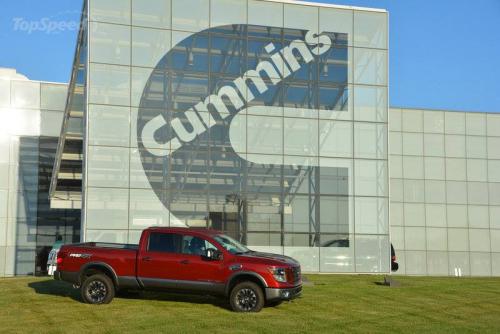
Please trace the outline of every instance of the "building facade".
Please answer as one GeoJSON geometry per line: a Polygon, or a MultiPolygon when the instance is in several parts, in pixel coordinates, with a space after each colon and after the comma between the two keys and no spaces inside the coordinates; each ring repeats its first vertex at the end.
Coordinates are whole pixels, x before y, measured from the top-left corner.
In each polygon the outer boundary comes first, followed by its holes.
{"type": "Polygon", "coordinates": [[[52,152],[54,164],[51,180],[37,198],[50,198],[50,209],[79,214],[68,240],[136,243],[142,230],[149,226],[189,226],[214,228],[223,231],[254,249],[289,255],[300,261],[304,272],[345,273],[390,273],[390,245],[395,247],[402,275],[500,276],[500,178],[500,114],[388,108],[388,13],[383,10],[275,0],[86,0],[84,4],[71,78],[65,103],[59,140],[52,152]]]}
{"type": "MultiPolygon", "coordinates": [[[[220,229],[254,248],[291,255],[301,261],[306,272],[389,272],[389,255],[387,117],[387,12],[379,10],[344,8],[314,4],[248,0],[90,1],[85,4],[79,41],[80,56],[75,71],[82,71],[84,96],[83,123],[82,239],[136,243],[143,228],[150,226],[200,226],[220,229]]],[[[57,192],[59,183],[56,179],[53,189],[57,192]]]]}
{"type": "Polygon", "coordinates": [[[51,209],[49,199],[49,188],[56,150],[62,122],[67,93],[67,85],[32,81],[12,69],[0,68],[0,276],[7,276],[29,274],[43,274],[48,253],[59,235],[64,242],[77,242],[80,238],[80,211],[66,208],[51,209]]]}
{"type": "Polygon", "coordinates": [[[435,275],[500,276],[500,114],[428,110],[390,109],[389,136],[390,146],[390,234],[401,264],[400,272],[404,274],[435,275]]]}

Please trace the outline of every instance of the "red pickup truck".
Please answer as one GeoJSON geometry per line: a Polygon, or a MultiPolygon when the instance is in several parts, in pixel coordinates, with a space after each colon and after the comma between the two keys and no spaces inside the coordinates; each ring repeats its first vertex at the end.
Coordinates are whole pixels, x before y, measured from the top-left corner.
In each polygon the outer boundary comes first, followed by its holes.
{"type": "Polygon", "coordinates": [[[93,304],[111,303],[116,291],[131,289],[159,289],[177,292],[190,292],[223,296],[228,297],[232,310],[239,312],[259,312],[265,304],[278,304],[282,301],[292,299],[300,295],[302,288],[301,271],[299,263],[295,260],[286,256],[252,251],[234,239],[215,230],[188,228],[148,228],[143,231],[138,245],[89,242],[62,246],[57,256],[57,269],[54,274],[55,279],[69,282],[80,288],[82,297],[85,302],[93,304]]]}

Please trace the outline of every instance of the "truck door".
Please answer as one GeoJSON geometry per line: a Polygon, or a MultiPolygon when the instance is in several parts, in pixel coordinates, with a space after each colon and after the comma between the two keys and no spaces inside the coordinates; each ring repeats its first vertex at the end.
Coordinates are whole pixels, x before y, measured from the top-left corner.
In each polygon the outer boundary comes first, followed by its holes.
{"type": "Polygon", "coordinates": [[[157,232],[150,232],[148,239],[142,241],[147,244],[141,246],[137,261],[137,275],[140,282],[147,288],[176,288],[176,282],[183,277],[183,273],[185,265],[181,263],[184,259],[185,255],[181,253],[182,247],[182,234],[157,232]]]}
{"type": "Polygon", "coordinates": [[[183,237],[183,247],[182,252],[184,257],[183,268],[179,273],[180,278],[179,287],[185,289],[218,292],[223,292],[224,286],[223,259],[217,260],[209,259],[205,256],[207,248],[217,250],[217,247],[204,238],[197,236],[184,234],[183,237]]]}

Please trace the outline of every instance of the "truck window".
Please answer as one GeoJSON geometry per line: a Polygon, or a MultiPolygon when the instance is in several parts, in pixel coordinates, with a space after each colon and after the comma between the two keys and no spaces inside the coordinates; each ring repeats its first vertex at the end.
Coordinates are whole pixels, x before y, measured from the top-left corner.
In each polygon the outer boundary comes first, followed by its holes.
{"type": "Polygon", "coordinates": [[[184,235],[182,245],[182,253],[186,254],[197,255],[205,255],[207,249],[211,249],[218,250],[215,246],[209,242],[201,238],[193,236],[188,235],[184,235]]]}
{"type": "Polygon", "coordinates": [[[150,234],[149,238],[148,251],[158,252],[175,253],[181,253],[181,235],[169,233],[156,233],[154,232],[150,234]]]}

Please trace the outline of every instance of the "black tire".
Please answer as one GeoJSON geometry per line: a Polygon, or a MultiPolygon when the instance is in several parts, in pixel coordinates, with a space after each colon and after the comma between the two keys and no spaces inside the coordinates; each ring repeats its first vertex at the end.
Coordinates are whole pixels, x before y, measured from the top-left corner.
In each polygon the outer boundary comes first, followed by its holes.
{"type": "Polygon", "coordinates": [[[237,284],[232,290],[229,299],[232,310],[236,312],[259,312],[263,308],[265,301],[264,295],[262,290],[255,282],[246,281],[237,284]]]}
{"type": "Polygon", "coordinates": [[[81,286],[81,294],[82,298],[85,303],[94,304],[107,304],[111,302],[115,295],[115,289],[114,285],[112,281],[107,275],[98,273],[100,274],[95,274],[86,278],[81,286]]]}

